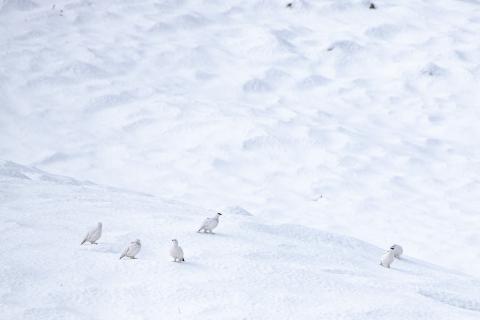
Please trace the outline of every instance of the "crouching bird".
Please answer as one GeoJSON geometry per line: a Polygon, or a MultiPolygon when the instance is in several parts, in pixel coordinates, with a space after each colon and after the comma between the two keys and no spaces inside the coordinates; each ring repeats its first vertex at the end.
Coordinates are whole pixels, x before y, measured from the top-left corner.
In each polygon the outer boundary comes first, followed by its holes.
{"type": "Polygon", "coordinates": [[[119,259],[123,259],[121,258],[126,257],[133,259],[137,259],[136,258],[135,256],[140,252],[141,248],[141,243],[139,239],[136,239],[136,240],[130,243],[129,245],[123,252],[119,259]]]}
{"type": "Polygon", "coordinates": [[[92,244],[97,244],[97,242],[95,241],[99,240],[102,234],[102,223],[100,222],[98,222],[97,226],[89,231],[81,243],[82,246],[85,242],[89,242],[92,244]]]}
{"type": "Polygon", "coordinates": [[[380,265],[387,268],[390,268],[390,265],[393,263],[394,259],[394,250],[395,249],[391,248],[383,254],[381,258],[380,265]]]}
{"type": "Polygon", "coordinates": [[[391,246],[391,250],[392,248],[394,252],[394,257],[396,258],[400,258],[400,257],[403,253],[403,249],[400,245],[394,244],[391,246]]]}
{"type": "Polygon", "coordinates": [[[178,244],[178,240],[174,239],[171,241],[173,242],[172,246],[170,250],[170,256],[174,258],[174,262],[185,262],[183,250],[178,244]]]}
{"type": "Polygon", "coordinates": [[[213,233],[212,230],[216,228],[218,226],[219,222],[219,218],[222,214],[221,213],[217,213],[214,217],[210,218],[206,218],[200,228],[197,232],[199,232],[203,231],[206,233],[213,233]]]}

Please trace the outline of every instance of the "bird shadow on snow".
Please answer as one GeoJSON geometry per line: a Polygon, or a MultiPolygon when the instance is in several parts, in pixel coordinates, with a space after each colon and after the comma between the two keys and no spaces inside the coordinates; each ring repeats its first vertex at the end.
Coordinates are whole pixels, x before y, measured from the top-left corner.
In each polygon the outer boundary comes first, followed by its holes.
{"type": "Polygon", "coordinates": [[[390,269],[391,270],[407,274],[414,275],[418,275],[418,272],[414,272],[410,270],[402,268],[398,268],[398,266],[391,266],[390,269]]]}
{"type": "Polygon", "coordinates": [[[429,273],[433,270],[443,272],[449,273],[461,276],[465,275],[458,271],[446,268],[427,262],[409,258],[402,257],[398,259],[397,265],[392,269],[409,274],[418,274],[424,271],[429,273]],[[415,270],[409,270],[402,268],[398,268],[398,263],[403,263],[407,266],[415,266],[415,270]]]}
{"type": "Polygon", "coordinates": [[[173,264],[171,265],[180,265],[182,268],[199,270],[202,269],[206,269],[207,267],[193,260],[187,260],[183,262],[179,263],[180,262],[175,262],[172,260],[169,261],[173,264]]]}
{"type": "Polygon", "coordinates": [[[201,232],[197,232],[197,234],[201,235],[210,236],[215,237],[213,236],[228,238],[232,238],[232,236],[227,234],[219,233],[209,233],[201,232]]]}
{"type": "Polygon", "coordinates": [[[393,271],[401,272],[402,273],[414,275],[418,274],[418,272],[414,272],[414,271],[407,268],[406,269],[404,263],[402,268],[402,262],[404,262],[411,265],[416,263],[414,261],[401,257],[403,258],[396,258],[394,263],[389,269],[393,271]]]}
{"type": "Polygon", "coordinates": [[[321,269],[322,272],[326,272],[326,273],[338,275],[343,276],[343,275],[358,276],[364,276],[352,270],[342,269],[328,268],[326,269],[321,269]]]}
{"type": "Polygon", "coordinates": [[[95,244],[83,245],[82,244],[81,249],[85,251],[92,251],[102,253],[107,253],[116,254],[120,255],[121,251],[118,246],[111,243],[109,243],[99,242],[98,244],[94,245],[95,244]]]}

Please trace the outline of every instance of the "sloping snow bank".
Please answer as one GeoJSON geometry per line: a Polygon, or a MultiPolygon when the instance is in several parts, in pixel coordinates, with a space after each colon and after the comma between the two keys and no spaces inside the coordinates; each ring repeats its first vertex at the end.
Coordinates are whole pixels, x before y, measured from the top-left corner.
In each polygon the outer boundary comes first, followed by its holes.
{"type": "Polygon", "coordinates": [[[480,281],[407,256],[394,262],[392,269],[381,268],[378,264],[382,249],[356,239],[297,225],[273,225],[256,217],[243,214],[223,214],[216,235],[197,234],[195,230],[204,217],[215,212],[160,198],[107,188],[90,183],[72,182],[68,179],[41,179],[49,173],[3,161],[0,165],[0,242],[3,246],[0,255],[0,313],[3,319],[56,319],[116,319],[312,319],[478,319],[480,312],[480,281]],[[99,221],[104,223],[104,233],[98,245],[79,245],[85,232],[99,221]],[[137,237],[142,240],[143,248],[136,260],[119,260],[119,255],[126,244],[137,237]],[[168,250],[171,238],[177,238],[185,251],[186,262],[182,264],[170,262],[168,250]]]}

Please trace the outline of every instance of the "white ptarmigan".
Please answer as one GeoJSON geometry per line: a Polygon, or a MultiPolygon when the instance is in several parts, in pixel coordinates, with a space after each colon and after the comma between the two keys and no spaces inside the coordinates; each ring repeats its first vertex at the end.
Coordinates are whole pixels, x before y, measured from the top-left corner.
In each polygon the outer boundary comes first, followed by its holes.
{"type": "Polygon", "coordinates": [[[393,244],[390,249],[393,249],[394,253],[394,257],[396,258],[400,258],[400,257],[403,253],[403,249],[400,245],[394,244],[393,244]]]}
{"type": "Polygon", "coordinates": [[[380,265],[387,268],[390,268],[390,265],[393,263],[394,259],[394,249],[391,248],[383,254],[381,258],[380,265]]]}
{"type": "Polygon", "coordinates": [[[99,240],[102,234],[102,224],[103,223],[99,222],[96,227],[89,231],[81,243],[82,246],[85,242],[89,242],[92,244],[97,244],[96,241],[99,240]]]}
{"type": "Polygon", "coordinates": [[[183,250],[178,244],[178,240],[174,239],[171,241],[173,242],[172,246],[170,250],[170,255],[174,258],[174,262],[184,262],[184,255],[183,250]]]}
{"type": "Polygon", "coordinates": [[[217,213],[214,218],[206,218],[203,223],[199,230],[196,232],[201,232],[202,230],[206,233],[213,233],[212,230],[216,228],[218,226],[219,222],[219,218],[222,214],[221,213],[217,213]]]}
{"type": "Polygon", "coordinates": [[[136,259],[135,257],[139,252],[141,249],[141,243],[139,239],[137,239],[129,244],[129,245],[124,251],[120,257],[121,260],[124,257],[128,257],[132,259],[136,259]]]}

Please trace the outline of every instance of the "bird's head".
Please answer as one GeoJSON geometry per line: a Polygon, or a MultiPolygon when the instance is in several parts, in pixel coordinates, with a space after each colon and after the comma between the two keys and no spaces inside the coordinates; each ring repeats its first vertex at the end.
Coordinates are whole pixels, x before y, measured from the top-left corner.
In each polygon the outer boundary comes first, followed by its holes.
{"type": "Polygon", "coordinates": [[[136,239],[135,242],[136,244],[140,245],[141,243],[140,239],[136,239]]]}
{"type": "Polygon", "coordinates": [[[97,226],[98,224],[98,227],[102,227],[102,222],[98,222],[97,226]]]}
{"type": "Polygon", "coordinates": [[[174,244],[178,244],[178,240],[177,239],[173,239],[171,240],[174,244]]]}

